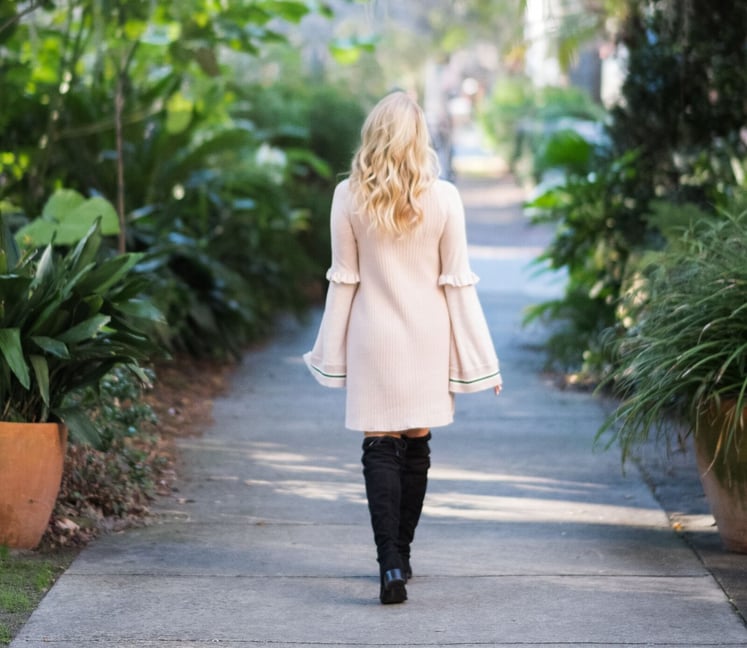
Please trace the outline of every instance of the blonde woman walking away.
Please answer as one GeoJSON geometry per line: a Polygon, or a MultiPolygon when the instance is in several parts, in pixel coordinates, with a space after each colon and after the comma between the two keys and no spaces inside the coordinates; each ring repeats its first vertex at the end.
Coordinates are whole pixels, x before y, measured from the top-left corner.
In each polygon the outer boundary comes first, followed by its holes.
{"type": "Polygon", "coordinates": [[[323,317],[313,350],[303,356],[313,376],[325,387],[346,387],[345,427],[364,432],[362,463],[367,497],[380,571],[380,602],[400,603],[407,599],[405,583],[411,577],[410,550],[426,491],[432,429],[453,422],[454,394],[493,389],[497,395],[502,386],[499,364],[475,288],[477,280],[468,263],[464,210],[455,186],[438,178],[436,155],[430,146],[425,117],[417,103],[402,91],[387,95],[374,108],[363,125],[361,145],[353,159],[350,177],[336,187],[331,210],[332,264],[326,275],[330,282],[323,317]]]}

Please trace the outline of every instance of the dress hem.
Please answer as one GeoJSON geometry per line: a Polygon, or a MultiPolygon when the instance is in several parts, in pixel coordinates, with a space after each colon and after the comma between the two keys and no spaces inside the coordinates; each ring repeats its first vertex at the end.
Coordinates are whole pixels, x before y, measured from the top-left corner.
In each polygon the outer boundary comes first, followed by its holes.
{"type": "Polygon", "coordinates": [[[357,424],[351,424],[345,421],[345,428],[352,431],[365,432],[385,432],[390,433],[401,432],[412,429],[424,428],[428,429],[447,426],[455,422],[452,415],[445,423],[443,419],[439,419],[438,422],[426,422],[421,421],[416,424],[408,424],[394,427],[389,424],[384,426],[361,426],[357,424]]]}

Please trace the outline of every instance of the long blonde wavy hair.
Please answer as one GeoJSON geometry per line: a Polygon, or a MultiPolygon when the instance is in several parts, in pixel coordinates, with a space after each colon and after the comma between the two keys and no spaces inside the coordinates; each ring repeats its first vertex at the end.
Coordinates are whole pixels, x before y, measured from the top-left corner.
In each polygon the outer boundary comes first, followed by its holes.
{"type": "Polygon", "coordinates": [[[373,228],[400,235],[409,232],[422,222],[424,215],[418,199],[425,190],[438,177],[438,165],[436,153],[430,146],[427,125],[423,111],[413,99],[404,92],[398,91],[386,96],[376,105],[366,119],[361,132],[361,145],[353,159],[350,177],[350,190],[358,214],[369,219],[373,228]]]}

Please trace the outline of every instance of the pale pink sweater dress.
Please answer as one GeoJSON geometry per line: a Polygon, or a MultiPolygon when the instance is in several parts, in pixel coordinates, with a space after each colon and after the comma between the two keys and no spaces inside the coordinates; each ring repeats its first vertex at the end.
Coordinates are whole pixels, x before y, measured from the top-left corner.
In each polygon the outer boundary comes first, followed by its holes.
{"type": "Polygon", "coordinates": [[[303,357],[313,376],[324,386],[347,388],[345,426],[353,430],[384,432],[443,426],[453,422],[454,394],[479,391],[501,384],[498,361],[475,287],[478,277],[471,271],[468,260],[463,204],[454,185],[438,179],[421,197],[425,220],[413,231],[401,237],[372,229],[367,221],[354,214],[347,179],[335,189],[331,212],[332,264],[326,275],[330,283],[321,325],[313,349],[303,357]]]}

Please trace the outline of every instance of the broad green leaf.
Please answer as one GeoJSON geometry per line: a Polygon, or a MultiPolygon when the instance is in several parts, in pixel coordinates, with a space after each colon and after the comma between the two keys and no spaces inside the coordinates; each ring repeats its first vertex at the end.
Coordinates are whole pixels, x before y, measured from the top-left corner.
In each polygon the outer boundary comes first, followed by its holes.
{"type": "Polygon", "coordinates": [[[82,268],[95,261],[100,247],[102,238],[98,219],[84,237],[77,244],[65,257],[65,262],[70,265],[72,272],[80,271],[82,268]]]}
{"type": "Polygon", "coordinates": [[[293,0],[266,0],[260,3],[264,10],[273,15],[287,21],[296,23],[309,13],[310,9],[307,3],[293,0]]]}
{"type": "Polygon", "coordinates": [[[54,414],[67,426],[71,439],[77,443],[90,445],[94,447],[99,447],[101,442],[101,436],[98,429],[87,415],[81,408],[70,407],[68,408],[60,408],[54,410],[54,414]]]}
{"type": "Polygon", "coordinates": [[[96,315],[76,325],[59,335],[58,339],[66,344],[81,342],[88,339],[94,338],[99,331],[109,322],[111,318],[105,315],[96,315]]]}
{"type": "Polygon", "coordinates": [[[81,293],[86,294],[92,293],[102,295],[106,293],[110,288],[125,277],[130,271],[142,258],[142,254],[133,253],[120,255],[107,260],[100,264],[89,272],[86,277],[81,280],[78,285],[78,289],[81,293]]]}
{"type": "Polygon", "coordinates": [[[572,130],[562,130],[555,133],[547,139],[540,154],[540,161],[546,168],[553,167],[559,167],[571,169],[580,172],[587,168],[592,154],[592,146],[579,134],[572,130]]]}
{"type": "Polygon", "coordinates": [[[20,229],[16,234],[16,239],[19,245],[24,248],[33,248],[48,244],[52,241],[59,226],[57,222],[41,218],[37,218],[20,229]]]}
{"type": "Polygon", "coordinates": [[[47,220],[59,220],[60,215],[73,211],[85,202],[85,197],[77,191],[70,189],[59,189],[52,194],[43,207],[41,217],[47,220]]]}
{"type": "Polygon", "coordinates": [[[50,402],[49,397],[49,369],[46,357],[39,355],[30,355],[30,361],[33,369],[40,394],[46,406],[49,406],[50,402]]]}
{"type": "Polygon", "coordinates": [[[31,325],[29,333],[33,335],[45,333],[55,335],[57,332],[57,327],[63,324],[67,316],[67,312],[59,310],[62,304],[62,298],[57,298],[49,301],[49,302],[31,325]]]}
{"type": "Polygon", "coordinates": [[[328,3],[324,2],[317,6],[317,12],[322,16],[326,18],[330,19],[334,18],[334,11],[332,7],[328,3]]]}
{"type": "Polygon", "coordinates": [[[148,300],[138,299],[131,299],[123,303],[115,304],[115,308],[126,315],[155,322],[165,322],[165,318],[159,309],[148,300]]]}
{"type": "Polygon", "coordinates": [[[562,191],[552,189],[538,196],[525,204],[525,207],[530,208],[544,209],[549,210],[558,207],[566,201],[563,200],[564,196],[562,191]]]}
{"type": "Polygon", "coordinates": [[[30,339],[41,349],[53,356],[63,359],[70,359],[70,354],[67,345],[60,341],[50,337],[44,336],[32,336],[30,339]]]}
{"type": "Polygon", "coordinates": [[[77,242],[83,236],[99,217],[101,218],[101,232],[105,235],[115,235],[119,233],[119,218],[113,205],[103,197],[97,196],[87,200],[73,211],[59,216],[60,226],[57,236],[57,243],[63,245],[69,245],[77,242]]]}
{"type": "Polygon", "coordinates": [[[212,48],[204,47],[199,47],[194,52],[195,59],[202,70],[209,76],[216,77],[220,75],[220,68],[217,57],[214,50],[212,48]]]}
{"type": "Polygon", "coordinates": [[[26,301],[30,285],[32,281],[31,277],[20,276],[16,275],[0,275],[0,303],[5,302],[7,306],[26,301]]]}
{"type": "Polygon", "coordinates": [[[329,44],[329,50],[336,62],[345,65],[352,65],[358,62],[362,53],[361,50],[348,41],[337,40],[329,44]]]}
{"type": "Polygon", "coordinates": [[[20,334],[20,329],[15,328],[0,329],[0,352],[3,356],[10,369],[17,378],[24,388],[28,389],[30,385],[30,378],[29,369],[24,357],[20,334]]]}
{"type": "Polygon", "coordinates": [[[167,110],[166,129],[169,134],[177,134],[185,130],[189,125],[192,119],[194,103],[180,92],[175,92],[168,101],[166,106],[167,110]]]}
{"type": "Polygon", "coordinates": [[[11,233],[5,217],[0,216],[0,274],[5,274],[10,270],[17,266],[19,258],[19,252],[16,242],[11,233]]]}
{"type": "Polygon", "coordinates": [[[78,192],[68,189],[60,189],[55,192],[46,203],[41,216],[19,230],[15,239],[22,245],[28,247],[38,247],[53,242],[57,245],[74,245],[84,238],[97,219],[101,218],[101,232],[105,235],[116,235],[119,231],[119,220],[116,210],[110,202],[99,196],[86,199],[78,192]]]}
{"type": "Polygon", "coordinates": [[[35,276],[30,288],[32,291],[45,282],[49,280],[54,280],[55,270],[52,247],[51,245],[47,245],[37,265],[35,276]]]}
{"type": "Polygon", "coordinates": [[[307,149],[296,148],[286,149],[286,153],[291,161],[307,164],[316,173],[324,179],[332,177],[332,170],[329,164],[323,159],[307,149]]]}
{"type": "Polygon", "coordinates": [[[88,306],[89,310],[89,314],[99,313],[101,309],[104,304],[104,298],[99,295],[91,295],[85,298],[84,298],[83,302],[88,306]]]}
{"type": "Polygon", "coordinates": [[[145,42],[143,39],[145,34],[147,34],[151,24],[144,21],[131,18],[125,21],[123,27],[124,35],[128,41],[132,42],[137,41],[145,42]]]}
{"type": "Polygon", "coordinates": [[[146,44],[160,46],[165,46],[177,41],[181,35],[181,24],[174,22],[164,24],[159,24],[149,23],[143,34],[140,37],[140,41],[146,44]]]}
{"type": "Polygon", "coordinates": [[[347,65],[352,64],[357,62],[363,52],[374,52],[378,41],[378,37],[356,37],[343,39],[341,38],[333,40],[329,45],[329,51],[338,63],[347,65]]]}
{"type": "Polygon", "coordinates": [[[90,272],[96,267],[96,263],[93,262],[77,270],[77,273],[70,277],[65,279],[60,294],[61,299],[66,300],[74,290],[84,294],[84,291],[79,288],[78,284],[87,277],[90,272]]]}

